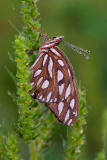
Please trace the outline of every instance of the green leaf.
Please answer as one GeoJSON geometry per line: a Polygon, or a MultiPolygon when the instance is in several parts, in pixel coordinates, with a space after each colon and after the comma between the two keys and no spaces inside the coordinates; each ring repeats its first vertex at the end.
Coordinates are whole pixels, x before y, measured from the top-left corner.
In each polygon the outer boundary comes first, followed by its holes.
{"type": "Polygon", "coordinates": [[[46,160],[51,160],[49,159],[54,160],[64,160],[64,148],[63,139],[66,139],[67,135],[67,127],[63,125],[58,124],[58,125],[55,126],[53,130],[52,137],[48,140],[47,144],[48,142],[48,146],[43,153],[44,156],[46,160]]]}
{"type": "Polygon", "coordinates": [[[17,79],[13,74],[11,71],[10,72],[7,66],[5,66],[5,68],[9,75],[13,81],[16,86],[17,80],[17,79]]]}

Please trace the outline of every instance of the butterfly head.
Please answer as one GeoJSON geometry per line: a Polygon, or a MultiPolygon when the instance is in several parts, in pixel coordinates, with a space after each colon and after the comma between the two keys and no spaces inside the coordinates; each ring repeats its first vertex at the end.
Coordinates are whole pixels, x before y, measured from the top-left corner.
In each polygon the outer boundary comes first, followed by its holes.
{"type": "Polygon", "coordinates": [[[58,36],[60,37],[55,37],[54,40],[57,44],[58,43],[62,42],[62,38],[63,40],[64,36],[58,36]]]}

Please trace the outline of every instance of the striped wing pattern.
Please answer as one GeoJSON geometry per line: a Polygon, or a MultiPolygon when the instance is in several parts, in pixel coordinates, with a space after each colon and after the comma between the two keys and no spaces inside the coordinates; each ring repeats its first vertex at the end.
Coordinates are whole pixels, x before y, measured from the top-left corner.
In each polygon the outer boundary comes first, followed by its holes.
{"type": "Polygon", "coordinates": [[[76,123],[77,119],[78,119],[79,109],[79,96],[78,89],[74,73],[71,65],[64,53],[56,46],[54,46],[50,48],[49,47],[47,52],[42,52],[39,56],[38,58],[30,68],[33,72],[33,74],[31,78],[31,82],[32,88],[30,91],[35,99],[38,99],[39,101],[44,103],[54,114],[60,122],[66,125],[70,126],[76,123]]]}

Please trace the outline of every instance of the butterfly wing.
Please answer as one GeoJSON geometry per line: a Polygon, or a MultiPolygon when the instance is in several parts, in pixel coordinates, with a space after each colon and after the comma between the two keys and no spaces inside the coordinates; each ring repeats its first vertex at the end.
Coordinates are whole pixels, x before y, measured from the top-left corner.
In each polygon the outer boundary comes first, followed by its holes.
{"type": "Polygon", "coordinates": [[[29,92],[34,92],[36,95],[36,99],[37,99],[41,102],[45,103],[47,107],[49,107],[58,119],[61,122],[67,125],[71,125],[77,122],[79,111],[79,95],[75,77],[72,67],[64,53],[57,47],[56,46],[51,48],[50,48],[47,53],[41,53],[38,58],[35,62],[31,67],[31,70],[33,70],[33,74],[31,79],[31,83],[33,86],[32,90],[29,92]]]}

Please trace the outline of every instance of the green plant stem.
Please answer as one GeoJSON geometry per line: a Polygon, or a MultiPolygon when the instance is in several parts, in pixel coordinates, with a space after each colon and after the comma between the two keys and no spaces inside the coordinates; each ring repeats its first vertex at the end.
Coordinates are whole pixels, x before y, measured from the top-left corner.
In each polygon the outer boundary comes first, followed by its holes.
{"type": "Polygon", "coordinates": [[[36,154],[35,145],[35,141],[31,141],[31,143],[29,145],[30,150],[31,160],[36,160],[36,154]]]}

